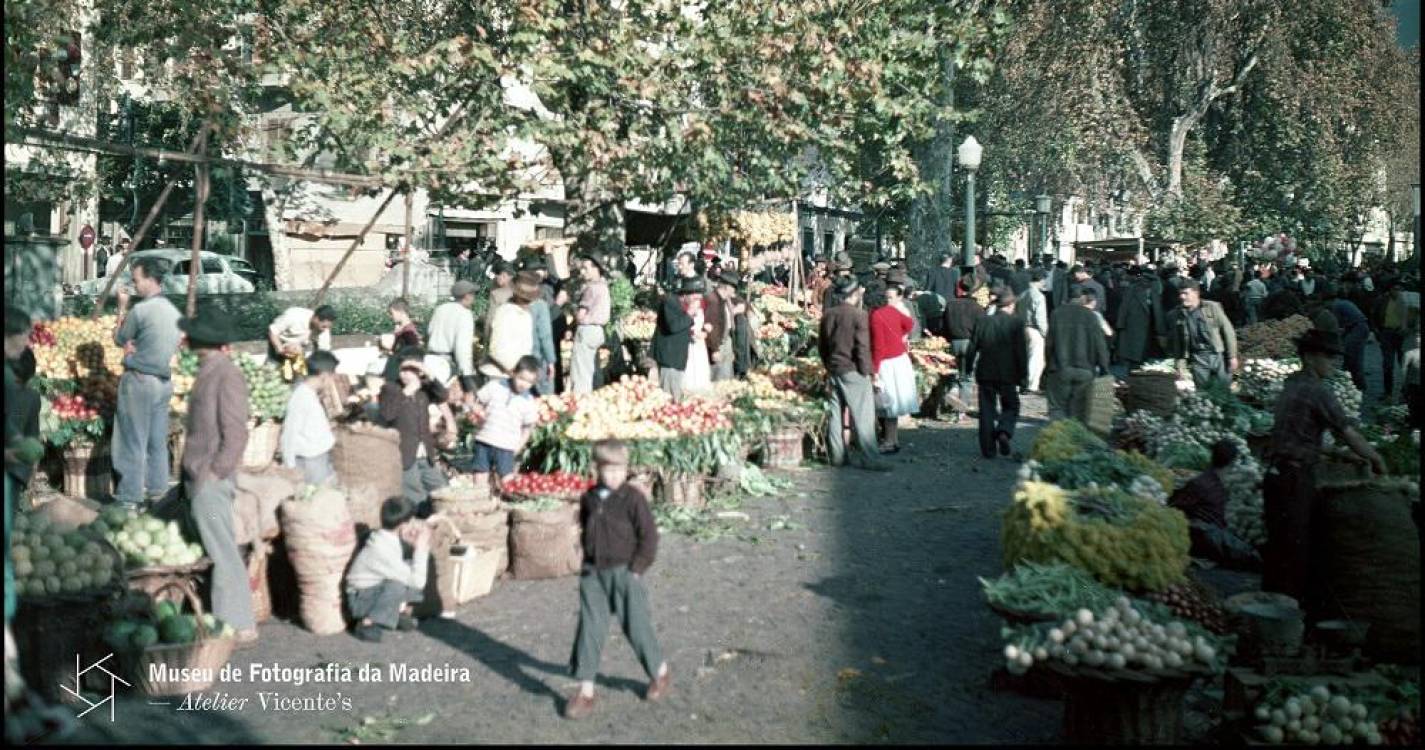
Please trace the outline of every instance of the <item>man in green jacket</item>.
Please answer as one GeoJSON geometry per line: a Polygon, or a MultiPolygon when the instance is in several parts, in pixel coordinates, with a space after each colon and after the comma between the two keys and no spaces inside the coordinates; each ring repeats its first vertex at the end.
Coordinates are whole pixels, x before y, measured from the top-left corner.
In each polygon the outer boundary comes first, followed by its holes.
{"type": "Polygon", "coordinates": [[[1203,389],[1215,381],[1231,383],[1231,372],[1236,372],[1240,366],[1234,327],[1220,303],[1202,299],[1200,287],[1196,280],[1183,280],[1179,288],[1180,306],[1168,314],[1168,350],[1179,362],[1180,373],[1184,368],[1190,371],[1196,388],[1203,389]]]}

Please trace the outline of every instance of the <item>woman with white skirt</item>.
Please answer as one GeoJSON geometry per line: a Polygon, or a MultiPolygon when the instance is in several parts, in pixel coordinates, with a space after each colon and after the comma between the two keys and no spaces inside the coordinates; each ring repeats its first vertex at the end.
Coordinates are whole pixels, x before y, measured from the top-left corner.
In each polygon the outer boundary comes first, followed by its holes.
{"type": "Polygon", "coordinates": [[[687,311],[693,319],[692,336],[688,351],[688,358],[684,371],[682,391],[686,395],[705,395],[712,391],[711,369],[709,353],[706,341],[710,328],[707,324],[703,309],[703,297],[690,294],[687,311]]]}
{"type": "Polygon", "coordinates": [[[900,417],[915,414],[919,409],[915,373],[908,351],[908,337],[914,327],[914,320],[903,298],[904,288],[900,284],[892,283],[886,286],[883,299],[876,299],[871,302],[882,302],[869,315],[869,327],[877,410],[883,433],[881,453],[897,453],[900,449],[898,442],[898,422],[900,417]]]}

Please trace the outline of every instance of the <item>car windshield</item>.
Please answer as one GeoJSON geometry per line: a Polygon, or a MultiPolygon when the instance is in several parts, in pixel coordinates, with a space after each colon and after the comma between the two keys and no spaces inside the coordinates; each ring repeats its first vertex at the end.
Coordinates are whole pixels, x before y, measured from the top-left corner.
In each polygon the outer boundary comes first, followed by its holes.
{"type": "Polygon", "coordinates": [[[245,261],[237,259],[232,259],[230,258],[228,262],[232,270],[236,273],[255,273],[255,268],[245,261]]]}

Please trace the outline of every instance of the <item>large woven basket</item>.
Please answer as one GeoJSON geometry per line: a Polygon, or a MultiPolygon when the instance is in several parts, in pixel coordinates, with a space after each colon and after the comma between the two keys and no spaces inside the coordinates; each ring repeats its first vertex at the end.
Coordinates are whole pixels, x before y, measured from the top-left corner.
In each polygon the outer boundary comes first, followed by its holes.
{"type": "Polygon", "coordinates": [[[151,646],[136,652],[126,652],[120,662],[125,665],[139,690],[148,696],[170,696],[205,690],[212,686],[219,669],[228,663],[236,645],[236,639],[214,637],[203,622],[204,611],[199,598],[191,585],[172,581],[164,586],[163,594],[168,595],[175,591],[182,601],[186,601],[196,615],[198,635],[194,642],[187,644],[164,644],[151,646]],[[156,668],[165,666],[168,679],[157,679],[156,668]]]}
{"type": "Polygon", "coordinates": [[[63,493],[71,497],[80,498],[107,498],[112,492],[112,465],[108,444],[72,444],[64,449],[63,493]]]}
{"type": "Polygon", "coordinates": [[[707,499],[702,489],[706,478],[699,474],[661,474],[655,489],[655,501],[667,505],[697,509],[705,507],[707,499]]]}
{"type": "Polygon", "coordinates": [[[1051,661],[1046,666],[1062,676],[1065,689],[1064,740],[1070,744],[1119,745],[1173,745],[1182,743],[1185,698],[1191,682],[1207,672],[1184,672],[1168,670],[1111,672],[1063,666],[1051,661]]]}
{"type": "Polygon", "coordinates": [[[101,623],[104,610],[102,596],[59,596],[50,597],[21,597],[12,626],[20,670],[28,685],[50,700],[77,701],[60,686],[66,685],[73,689],[76,679],[76,655],[87,666],[103,655],[95,637],[101,623]]]}
{"type": "Polygon", "coordinates": [[[171,586],[175,584],[185,584],[197,591],[199,579],[212,565],[211,559],[204,557],[194,564],[185,566],[151,566],[129,569],[126,574],[128,588],[148,595],[156,601],[171,601],[178,603],[182,601],[182,592],[173,590],[171,586]]]}
{"type": "Polygon", "coordinates": [[[1156,415],[1166,417],[1174,413],[1178,400],[1177,375],[1172,373],[1142,372],[1129,373],[1122,401],[1125,411],[1130,412],[1144,410],[1156,415]]]}
{"type": "Polygon", "coordinates": [[[766,437],[762,455],[762,465],[767,468],[795,468],[801,465],[804,455],[804,438],[805,434],[800,428],[783,428],[771,433],[766,437]]]}
{"type": "Polygon", "coordinates": [[[279,423],[272,421],[265,421],[250,427],[246,446],[241,461],[243,468],[260,469],[265,468],[273,462],[280,441],[281,427],[279,423]]]}

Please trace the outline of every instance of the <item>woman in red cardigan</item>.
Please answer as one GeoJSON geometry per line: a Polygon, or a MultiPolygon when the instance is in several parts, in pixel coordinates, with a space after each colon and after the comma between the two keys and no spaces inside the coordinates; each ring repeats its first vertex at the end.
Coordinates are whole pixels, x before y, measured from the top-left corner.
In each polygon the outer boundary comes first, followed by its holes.
{"type": "Polygon", "coordinates": [[[873,378],[876,391],[877,409],[883,432],[882,453],[899,453],[897,425],[900,417],[916,413],[919,409],[914,369],[908,353],[907,339],[914,326],[914,320],[903,298],[904,289],[900,284],[886,285],[883,303],[875,307],[869,317],[873,378]]]}

